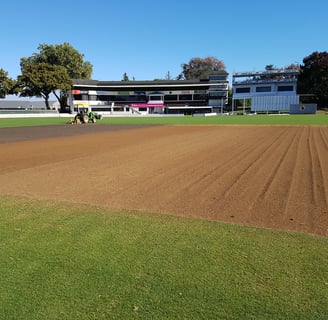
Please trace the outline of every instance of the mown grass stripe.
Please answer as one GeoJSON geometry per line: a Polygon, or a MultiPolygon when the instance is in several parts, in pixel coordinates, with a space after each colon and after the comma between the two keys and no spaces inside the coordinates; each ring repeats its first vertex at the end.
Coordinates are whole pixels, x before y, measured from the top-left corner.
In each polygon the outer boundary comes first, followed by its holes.
{"type": "MultiPolygon", "coordinates": [[[[321,113],[314,115],[266,115],[244,116],[223,116],[201,117],[194,117],[190,116],[178,117],[113,117],[109,116],[105,117],[100,121],[95,124],[87,124],[90,125],[113,124],[119,124],[123,125],[130,124],[168,125],[249,125],[328,125],[328,115],[321,113]]],[[[44,125],[54,125],[65,124],[70,119],[66,117],[51,117],[47,118],[0,118],[0,128],[7,127],[31,126],[44,125]]]]}
{"type": "Polygon", "coordinates": [[[128,319],[133,318],[154,319],[325,319],[328,315],[328,239],[323,237],[253,228],[208,221],[140,212],[114,212],[101,208],[58,203],[49,203],[12,197],[1,197],[0,202],[0,298],[0,310],[4,319],[128,319]]]}

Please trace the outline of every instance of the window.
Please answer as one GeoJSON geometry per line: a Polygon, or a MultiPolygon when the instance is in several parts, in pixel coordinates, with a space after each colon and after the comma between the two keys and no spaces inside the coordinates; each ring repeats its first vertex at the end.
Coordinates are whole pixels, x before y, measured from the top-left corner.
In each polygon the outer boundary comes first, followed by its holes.
{"type": "Polygon", "coordinates": [[[207,94],[194,94],[194,100],[206,101],[207,99],[207,94]]]}
{"type": "Polygon", "coordinates": [[[74,94],[73,96],[74,100],[89,100],[89,98],[88,94],[74,94]]]}
{"type": "Polygon", "coordinates": [[[179,94],[179,100],[182,101],[187,101],[192,100],[192,95],[190,94],[184,94],[186,95],[181,94],[180,96],[179,94]]]}
{"type": "Polygon", "coordinates": [[[278,86],[278,91],[281,91],[279,92],[284,91],[294,91],[294,90],[292,85],[288,85],[286,86],[278,86]]]}
{"type": "Polygon", "coordinates": [[[146,102],[146,97],[142,95],[117,95],[114,100],[114,101],[121,102],[146,102]]]}
{"type": "Polygon", "coordinates": [[[237,88],[236,89],[236,93],[250,93],[250,87],[239,87],[237,88]]]}
{"type": "Polygon", "coordinates": [[[211,81],[215,81],[226,80],[227,78],[227,76],[225,75],[209,75],[209,80],[211,81]]]}
{"type": "Polygon", "coordinates": [[[149,95],[149,101],[162,101],[163,100],[161,95],[149,95]]]}
{"type": "Polygon", "coordinates": [[[256,92],[271,92],[271,86],[259,86],[261,87],[256,87],[256,92]]]}
{"type": "Polygon", "coordinates": [[[164,97],[164,101],[177,101],[178,100],[177,95],[165,95],[164,97]]]}
{"type": "Polygon", "coordinates": [[[219,99],[222,98],[226,98],[226,94],[223,92],[209,92],[209,97],[211,98],[215,98],[219,99]]]}
{"type": "Polygon", "coordinates": [[[97,101],[97,95],[89,95],[89,100],[92,101],[97,101]]]}
{"type": "Polygon", "coordinates": [[[74,94],[73,96],[74,100],[82,100],[82,95],[80,94],[74,94]]]}
{"type": "Polygon", "coordinates": [[[114,96],[106,95],[98,95],[98,100],[101,101],[111,101],[111,100],[113,101],[115,99],[114,96]]]}
{"type": "Polygon", "coordinates": [[[222,90],[220,91],[224,90],[227,90],[227,86],[225,85],[213,85],[215,86],[211,86],[209,89],[209,91],[213,91],[222,90]]]}

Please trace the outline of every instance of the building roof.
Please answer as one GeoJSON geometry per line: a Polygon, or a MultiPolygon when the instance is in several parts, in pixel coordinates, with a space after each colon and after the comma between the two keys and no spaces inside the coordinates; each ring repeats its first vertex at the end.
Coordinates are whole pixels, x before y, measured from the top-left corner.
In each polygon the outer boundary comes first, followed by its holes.
{"type": "Polygon", "coordinates": [[[88,89],[93,88],[98,90],[105,89],[133,90],[164,90],[168,88],[173,88],[176,90],[182,90],[188,88],[198,89],[203,89],[216,85],[221,82],[222,83],[228,83],[228,73],[222,72],[221,74],[226,78],[223,80],[218,80],[212,81],[208,79],[190,80],[160,80],[124,81],[105,81],[93,80],[77,79],[73,79],[74,87],[75,88],[83,89],[84,88],[88,89]]]}
{"type": "Polygon", "coordinates": [[[233,77],[247,77],[266,76],[268,75],[273,76],[280,76],[278,75],[287,76],[295,76],[299,74],[299,71],[296,69],[274,69],[272,70],[257,71],[241,72],[237,72],[233,73],[233,77]]]}

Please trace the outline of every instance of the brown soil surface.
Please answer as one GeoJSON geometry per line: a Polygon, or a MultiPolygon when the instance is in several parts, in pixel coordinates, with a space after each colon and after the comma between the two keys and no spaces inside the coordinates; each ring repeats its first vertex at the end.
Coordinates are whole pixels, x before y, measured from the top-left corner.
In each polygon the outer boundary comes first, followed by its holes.
{"type": "Polygon", "coordinates": [[[180,126],[128,127],[97,125],[65,126],[0,129],[0,194],[26,196],[38,199],[49,199],[92,204],[118,209],[128,209],[181,215],[269,228],[298,231],[328,236],[328,126],[180,126]]]}

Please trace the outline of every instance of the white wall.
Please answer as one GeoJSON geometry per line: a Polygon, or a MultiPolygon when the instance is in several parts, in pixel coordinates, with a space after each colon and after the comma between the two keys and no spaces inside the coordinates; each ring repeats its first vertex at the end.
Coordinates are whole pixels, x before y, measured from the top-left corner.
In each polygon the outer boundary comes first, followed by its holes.
{"type": "Polygon", "coordinates": [[[278,111],[289,110],[291,104],[298,104],[299,102],[299,96],[295,95],[273,95],[269,96],[265,95],[267,96],[253,96],[251,100],[251,111],[255,112],[262,111],[278,111]]]}

